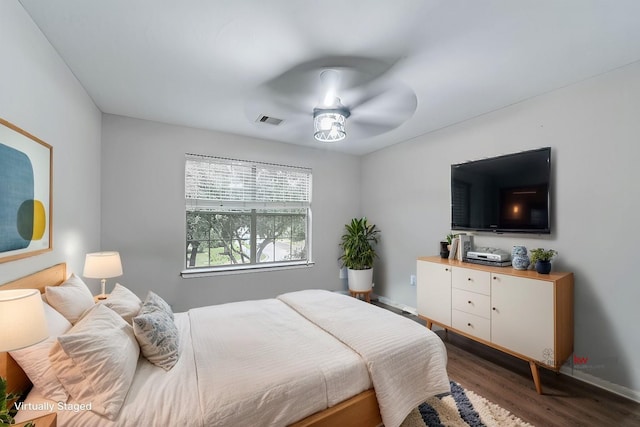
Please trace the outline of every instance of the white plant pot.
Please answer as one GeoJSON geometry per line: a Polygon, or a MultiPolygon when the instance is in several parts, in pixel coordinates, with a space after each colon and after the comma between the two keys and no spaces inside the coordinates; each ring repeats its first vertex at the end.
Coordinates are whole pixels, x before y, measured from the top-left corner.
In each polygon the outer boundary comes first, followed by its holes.
{"type": "Polygon", "coordinates": [[[373,268],[363,270],[356,270],[348,269],[348,282],[349,290],[354,291],[369,291],[372,289],[373,277],[373,268]]]}

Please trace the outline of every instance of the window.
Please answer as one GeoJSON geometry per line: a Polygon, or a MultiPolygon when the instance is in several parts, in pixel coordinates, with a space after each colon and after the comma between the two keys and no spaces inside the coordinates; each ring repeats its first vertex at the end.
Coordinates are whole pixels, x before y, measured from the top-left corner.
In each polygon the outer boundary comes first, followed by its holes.
{"type": "Polygon", "coordinates": [[[185,263],[187,271],[223,271],[270,267],[277,267],[309,264],[311,260],[311,192],[312,174],[310,169],[297,167],[187,154],[185,164],[186,236],[186,252],[185,263]]]}

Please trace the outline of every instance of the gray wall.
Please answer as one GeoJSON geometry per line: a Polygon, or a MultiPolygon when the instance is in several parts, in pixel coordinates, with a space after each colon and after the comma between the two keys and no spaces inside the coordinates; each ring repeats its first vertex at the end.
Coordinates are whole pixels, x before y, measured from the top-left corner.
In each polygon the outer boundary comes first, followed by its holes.
{"type": "Polygon", "coordinates": [[[173,305],[174,310],[181,311],[193,307],[240,300],[272,297],[283,292],[309,288],[342,289],[345,284],[338,277],[339,238],[346,222],[360,213],[360,157],[238,136],[104,114],[102,132],[102,250],[120,250],[125,275],[117,280],[143,298],[151,288],[173,305]],[[184,267],[185,245],[184,153],[193,153],[309,167],[313,169],[312,209],[313,221],[313,267],[299,269],[182,279],[179,274],[184,267]]]}
{"type": "Polygon", "coordinates": [[[636,63],[580,83],[368,155],[363,159],[362,192],[362,211],[382,229],[380,268],[376,269],[377,292],[392,300],[411,307],[416,307],[416,289],[410,286],[410,275],[416,273],[415,257],[438,254],[438,243],[450,230],[450,164],[545,146],[552,146],[553,201],[552,216],[553,235],[545,236],[476,234],[476,245],[497,247],[510,251],[514,244],[557,249],[559,254],[554,262],[554,270],[575,272],[575,355],[588,358],[587,364],[566,367],[574,375],[640,399],[640,366],[637,362],[640,346],[638,305],[640,290],[636,268],[640,187],[638,183],[640,152],[640,63],[636,63]]]}
{"type": "MultiPolygon", "coordinates": [[[[67,261],[69,271],[82,272],[85,253],[100,249],[100,148],[101,114],[79,83],[18,2],[9,0],[0,2],[0,39],[2,43],[2,52],[0,62],[0,117],[25,130],[53,146],[53,238],[54,250],[45,254],[0,264],[0,284],[39,270],[59,262],[67,261]]],[[[97,292],[98,286],[92,282],[93,289],[97,292]]]]}

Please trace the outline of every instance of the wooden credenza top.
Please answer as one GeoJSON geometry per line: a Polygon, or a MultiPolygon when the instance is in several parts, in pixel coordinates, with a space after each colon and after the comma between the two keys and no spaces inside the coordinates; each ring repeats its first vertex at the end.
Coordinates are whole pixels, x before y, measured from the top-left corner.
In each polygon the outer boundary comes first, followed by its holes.
{"type": "Polygon", "coordinates": [[[554,282],[560,281],[574,275],[570,272],[552,272],[549,274],[542,274],[538,273],[534,270],[517,270],[511,267],[497,267],[454,260],[444,259],[438,256],[417,257],[418,261],[426,261],[439,264],[459,267],[491,272],[492,273],[504,274],[514,276],[554,282]]]}

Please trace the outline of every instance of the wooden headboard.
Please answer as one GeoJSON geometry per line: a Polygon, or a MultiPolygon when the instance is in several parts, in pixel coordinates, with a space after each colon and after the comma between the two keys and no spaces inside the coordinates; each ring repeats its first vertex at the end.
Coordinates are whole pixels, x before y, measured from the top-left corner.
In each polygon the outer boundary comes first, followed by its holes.
{"type": "MultiPolygon", "coordinates": [[[[21,289],[37,289],[43,294],[46,286],[57,286],[63,283],[67,278],[66,267],[66,263],[61,263],[0,286],[0,290],[21,289]]],[[[0,352],[0,376],[7,379],[7,390],[11,392],[22,392],[27,390],[32,385],[24,372],[16,362],[10,357],[8,353],[0,352]]]]}

